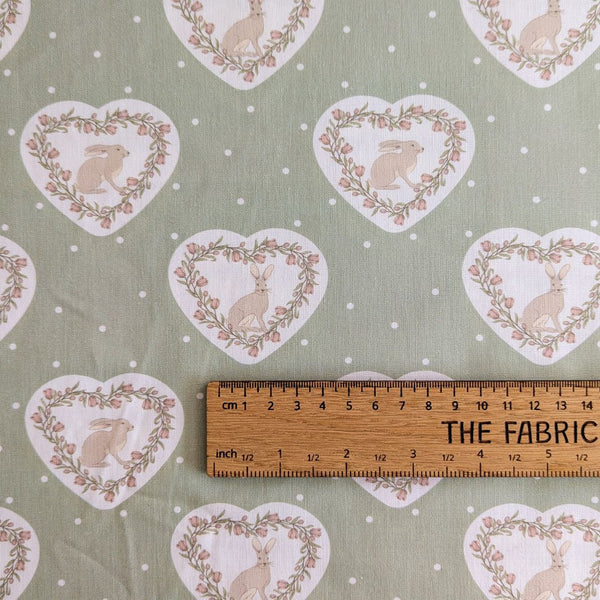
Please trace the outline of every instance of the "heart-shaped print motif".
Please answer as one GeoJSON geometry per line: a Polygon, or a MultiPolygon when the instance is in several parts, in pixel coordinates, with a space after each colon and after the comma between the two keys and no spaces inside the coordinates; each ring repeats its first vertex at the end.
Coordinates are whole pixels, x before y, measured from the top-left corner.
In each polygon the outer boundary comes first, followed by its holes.
{"type": "Polygon", "coordinates": [[[4,0],[0,5],[0,61],[10,52],[23,33],[29,20],[31,7],[30,0],[4,0]]]}
{"type": "Polygon", "coordinates": [[[114,101],[98,109],[83,103],[71,101],[55,103],[44,108],[31,118],[25,127],[21,140],[21,155],[26,168],[34,183],[49,201],[72,221],[93,235],[106,236],[120,229],[139,213],[154,198],[170,177],[177,163],[179,154],[179,140],[177,131],[168,116],[154,106],[138,100],[123,99],[114,101]]]}
{"type": "Polygon", "coordinates": [[[550,365],[564,357],[588,338],[600,325],[596,315],[600,302],[600,237],[586,230],[571,228],[557,230],[543,236],[527,230],[511,228],[491,231],[473,244],[467,253],[463,265],[463,281],[469,298],[485,322],[512,348],[535,364],[550,365]]]}
{"type": "Polygon", "coordinates": [[[29,401],[25,414],[26,427],[31,443],[42,460],[64,485],[95,508],[102,509],[114,508],[130,497],[153,477],[168,459],[176,447],[183,430],[184,420],[181,404],[173,392],[163,382],[142,374],[122,374],[103,383],[85,376],[69,375],[52,380],[37,390],[29,401]]]}
{"type": "Polygon", "coordinates": [[[315,588],[326,571],[330,554],[329,539],[324,527],[313,515],[293,505],[282,503],[269,503],[250,511],[228,504],[210,504],[190,512],[178,525],[171,539],[171,556],[180,578],[195,598],[215,600],[253,600],[260,598],[305,600],[315,588]]]}
{"type": "Polygon", "coordinates": [[[526,2],[519,0],[459,0],[466,20],[474,34],[497,60],[517,76],[532,86],[541,88],[553,85],[574,71],[600,46],[600,36],[597,31],[600,21],[600,2],[596,0],[582,0],[575,2],[564,0],[530,0],[526,2]]]}
{"type": "Polygon", "coordinates": [[[310,317],[324,296],[327,285],[327,264],[320,250],[309,240],[294,232],[283,229],[268,229],[256,233],[246,238],[230,231],[212,230],[201,232],[189,238],[175,251],[169,266],[169,282],[176,301],[186,316],[209,341],[240,363],[251,364],[261,361],[288,341],[310,317]]]}
{"type": "Polygon", "coordinates": [[[0,340],[7,335],[26,312],[33,298],[36,285],[36,273],[32,260],[22,247],[0,235],[0,340]]]}
{"type": "MultiPolygon", "coordinates": [[[[411,504],[427,493],[440,482],[442,478],[406,478],[372,477],[362,478],[354,477],[354,481],[373,496],[388,506],[395,508],[402,508],[411,504]]],[[[432,371],[414,371],[401,376],[398,380],[450,380],[448,376],[432,371]]],[[[363,371],[351,373],[339,379],[341,380],[394,380],[390,377],[373,371],[363,371]]]]}
{"type": "Polygon", "coordinates": [[[0,506],[0,599],[18,598],[28,586],[34,576],[39,562],[40,550],[38,538],[31,526],[17,514],[0,506]]]}
{"type": "Polygon", "coordinates": [[[590,600],[597,597],[597,588],[600,577],[600,513],[585,506],[577,505],[561,505],[542,513],[526,505],[506,504],[492,508],[476,518],[467,531],[464,543],[464,556],[472,576],[488,600],[548,600],[558,598],[573,600],[590,600]]]}
{"type": "Polygon", "coordinates": [[[432,96],[421,95],[405,98],[392,105],[376,97],[358,96],[345,99],[330,107],[321,117],[315,128],[313,144],[318,163],[334,188],[357,210],[376,225],[388,232],[399,232],[407,230],[438,206],[448,195],[464,176],[473,158],[475,143],[473,129],[467,117],[457,108],[445,100],[432,96]]]}
{"type": "Polygon", "coordinates": [[[319,23],[323,10],[324,0],[201,0],[162,0],[168,21],[181,42],[205,67],[234,88],[242,90],[252,89],[266,80],[290,60],[308,39],[319,23]]]}

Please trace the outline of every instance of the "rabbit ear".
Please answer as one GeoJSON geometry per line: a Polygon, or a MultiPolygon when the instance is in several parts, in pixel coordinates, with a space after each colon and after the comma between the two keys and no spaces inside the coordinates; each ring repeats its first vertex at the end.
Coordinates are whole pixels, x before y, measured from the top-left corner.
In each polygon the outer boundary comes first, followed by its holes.
{"type": "Polygon", "coordinates": [[[256,552],[258,553],[262,551],[262,546],[258,539],[254,538],[252,540],[252,545],[256,552]]]}
{"type": "Polygon", "coordinates": [[[94,145],[87,147],[85,150],[85,154],[86,156],[90,156],[102,154],[107,153],[109,149],[109,146],[103,145],[94,145]]]}
{"type": "Polygon", "coordinates": [[[548,540],[546,544],[546,546],[549,552],[554,555],[555,553],[556,555],[557,550],[554,544],[551,540],[548,540]]]}
{"type": "Polygon", "coordinates": [[[555,271],[551,264],[550,263],[546,263],[545,268],[545,270],[547,274],[550,278],[554,278],[555,276],[555,271]]]}
{"type": "Polygon", "coordinates": [[[100,419],[95,419],[91,421],[89,425],[89,429],[97,430],[112,427],[113,421],[109,419],[99,418],[100,419]]]}
{"type": "Polygon", "coordinates": [[[266,281],[271,275],[274,269],[274,265],[272,264],[265,269],[265,270],[263,274],[263,280],[265,280],[266,281]]]}
{"type": "Polygon", "coordinates": [[[561,269],[558,276],[560,280],[564,279],[564,278],[569,271],[571,266],[570,264],[565,264],[561,269]]]}
{"type": "Polygon", "coordinates": [[[386,140],[388,141],[381,142],[379,146],[379,151],[382,152],[392,150],[402,150],[401,141],[397,140],[386,140]]]}
{"type": "Polygon", "coordinates": [[[276,541],[275,538],[272,538],[272,539],[268,541],[265,547],[265,552],[269,553],[273,547],[276,541]]]}
{"type": "Polygon", "coordinates": [[[260,273],[258,267],[255,265],[257,264],[252,263],[250,266],[250,271],[252,275],[255,279],[259,279],[260,277],[260,273]]]}
{"type": "Polygon", "coordinates": [[[559,551],[561,556],[564,557],[569,548],[571,544],[571,542],[569,541],[567,541],[563,543],[559,551]]]}

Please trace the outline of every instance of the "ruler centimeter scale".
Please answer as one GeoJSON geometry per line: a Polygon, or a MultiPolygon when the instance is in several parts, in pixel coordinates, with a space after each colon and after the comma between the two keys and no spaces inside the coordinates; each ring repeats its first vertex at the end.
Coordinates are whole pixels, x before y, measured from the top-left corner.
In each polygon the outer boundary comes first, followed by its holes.
{"type": "Polygon", "coordinates": [[[600,381],[386,381],[263,381],[211,382],[207,388],[207,473],[214,477],[600,477],[600,381]]]}

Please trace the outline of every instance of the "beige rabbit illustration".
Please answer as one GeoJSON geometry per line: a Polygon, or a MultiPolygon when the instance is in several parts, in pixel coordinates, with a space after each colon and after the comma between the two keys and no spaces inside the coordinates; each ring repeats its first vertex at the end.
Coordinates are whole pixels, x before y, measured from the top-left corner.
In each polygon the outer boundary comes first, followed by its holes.
{"type": "Polygon", "coordinates": [[[259,41],[260,36],[264,34],[264,14],[262,8],[263,0],[249,0],[250,8],[250,15],[231,26],[224,36],[222,43],[222,48],[225,54],[238,57],[245,56],[259,56],[262,54],[259,41]],[[248,52],[248,48],[251,43],[254,48],[254,53],[248,52]]]}
{"type": "Polygon", "coordinates": [[[521,49],[526,55],[553,54],[558,55],[560,52],[556,39],[562,28],[562,21],[560,5],[560,0],[548,0],[548,9],[547,13],[535,18],[524,27],[519,40],[519,45],[521,49]],[[548,41],[552,45],[552,50],[543,48],[548,41]]]}
{"type": "Polygon", "coordinates": [[[400,189],[399,185],[392,183],[399,177],[405,181],[413,190],[417,185],[410,181],[409,176],[416,168],[418,155],[424,151],[423,147],[417,142],[413,140],[409,141],[391,140],[380,142],[379,151],[385,153],[376,159],[371,168],[371,176],[369,180],[369,184],[376,189],[384,189],[389,190],[400,189]]]}
{"type": "Polygon", "coordinates": [[[267,328],[264,322],[264,317],[269,305],[268,289],[266,282],[271,275],[274,269],[274,265],[267,266],[261,276],[257,264],[250,264],[250,271],[255,280],[255,291],[242,297],[231,307],[228,317],[228,323],[232,329],[243,332],[266,332],[267,328]],[[258,322],[259,327],[253,327],[252,325],[255,320],[258,322]]]}
{"type": "Polygon", "coordinates": [[[95,145],[85,148],[85,156],[93,156],[96,158],[91,158],[83,163],[79,169],[76,180],[78,191],[84,194],[99,194],[108,192],[104,189],[99,187],[103,181],[107,181],[117,192],[123,193],[125,188],[119,187],[113,179],[121,173],[123,166],[123,159],[131,154],[122,145],[95,145]],[[101,157],[104,153],[107,157],[101,157]]]}
{"type": "Polygon", "coordinates": [[[551,596],[554,596],[554,600],[561,600],[560,593],[565,584],[565,567],[563,559],[571,544],[569,541],[564,542],[558,551],[552,541],[547,540],[546,547],[552,558],[552,566],[548,569],[534,575],[525,586],[522,598],[522,600],[550,600],[551,596]]]}
{"type": "Polygon", "coordinates": [[[97,431],[89,435],[83,443],[80,460],[83,465],[92,468],[102,468],[110,465],[105,460],[109,454],[115,458],[119,464],[126,468],[130,465],[119,457],[119,453],[124,447],[127,441],[128,432],[135,428],[127,419],[114,419],[100,418],[90,421],[89,429],[96,430],[102,430],[110,428],[110,431],[97,431]]]}
{"type": "Polygon", "coordinates": [[[525,307],[521,321],[523,328],[532,332],[553,332],[558,333],[562,331],[559,319],[559,313],[564,309],[564,289],[562,281],[570,269],[570,264],[565,264],[561,269],[557,276],[551,264],[546,263],[545,270],[551,282],[551,286],[549,291],[536,297],[525,307]],[[554,328],[547,327],[547,323],[550,319],[554,325],[554,328]]]}
{"type": "Polygon", "coordinates": [[[234,580],[231,585],[230,592],[230,596],[231,600],[253,600],[257,592],[261,600],[267,600],[265,593],[265,589],[270,582],[271,578],[271,574],[269,554],[275,543],[275,538],[270,539],[263,548],[259,540],[255,538],[252,541],[252,545],[257,555],[257,564],[241,573],[234,580]],[[251,590],[255,590],[253,594],[249,595],[251,590]]]}

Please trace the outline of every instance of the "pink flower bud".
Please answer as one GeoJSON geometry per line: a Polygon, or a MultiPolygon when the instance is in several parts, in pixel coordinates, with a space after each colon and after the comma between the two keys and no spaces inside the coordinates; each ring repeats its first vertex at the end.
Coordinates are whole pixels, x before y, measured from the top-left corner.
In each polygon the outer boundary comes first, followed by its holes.
{"type": "Polygon", "coordinates": [[[320,136],[319,141],[324,145],[330,145],[331,141],[329,135],[325,134],[324,134],[320,136]]]}
{"type": "Polygon", "coordinates": [[[127,186],[132,187],[137,186],[139,182],[139,181],[137,178],[133,177],[128,177],[126,181],[127,185],[127,186]]]}
{"type": "Polygon", "coordinates": [[[276,40],[281,38],[283,34],[282,33],[282,32],[278,30],[274,30],[270,32],[270,35],[271,39],[276,40]]]}
{"type": "Polygon", "coordinates": [[[351,182],[347,179],[345,178],[341,178],[339,182],[339,185],[344,188],[348,188],[351,186],[351,182]]]}
{"type": "Polygon", "coordinates": [[[117,129],[114,125],[110,124],[108,125],[107,125],[105,129],[110,135],[114,135],[117,131],[117,129]]]}
{"type": "Polygon", "coordinates": [[[113,502],[115,497],[115,496],[114,492],[110,492],[109,490],[104,496],[105,501],[109,502],[113,502]]]}
{"type": "Polygon", "coordinates": [[[200,523],[200,520],[198,516],[192,516],[189,520],[190,523],[193,528],[198,527],[200,523]]]}
{"type": "Polygon", "coordinates": [[[359,165],[355,167],[355,173],[358,177],[362,177],[364,175],[365,171],[365,167],[361,165],[359,165]]]}
{"type": "Polygon", "coordinates": [[[544,357],[548,358],[552,358],[553,354],[553,349],[550,347],[545,347],[542,353],[544,357]]]}
{"type": "Polygon", "coordinates": [[[490,284],[493,285],[497,285],[501,283],[503,281],[501,277],[497,275],[494,275],[490,281],[490,284]]]}
{"type": "Polygon", "coordinates": [[[148,129],[145,124],[141,124],[138,128],[137,133],[138,135],[143,136],[147,135],[148,131],[148,129]]]}
{"type": "Polygon", "coordinates": [[[353,147],[348,143],[347,143],[341,148],[341,152],[344,154],[349,154],[353,149],[353,147]]]}
{"type": "Polygon", "coordinates": [[[394,223],[399,226],[401,226],[403,225],[405,221],[405,217],[401,214],[399,214],[394,217],[394,223]]]}
{"type": "Polygon", "coordinates": [[[276,58],[272,55],[266,58],[265,64],[267,67],[271,67],[271,68],[276,66],[276,58]]]}
{"type": "Polygon", "coordinates": [[[257,357],[259,352],[257,347],[256,346],[252,346],[254,347],[251,347],[248,353],[252,358],[257,357]]]}
{"type": "Polygon", "coordinates": [[[402,130],[410,130],[412,126],[411,122],[405,120],[401,120],[403,121],[400,121],[399,126],[402,130]]]}
{"type": "Polygon", "coordinates": [[[506,31],[508,31],[512,25],[512,23],[510,19],[506,19],[502,20],[502,28],[506,31]]]}
{"type": "Polygon", "coordinates": [[[211,555],[206,550],[202,550],[198,556],[199,559],[202,560],[206,560],[211,555]]]}
{"type": "Polygon", "coordinates": [[[491,319],[498,319],[499,317],[499,313],[494,309],[490,309],[487,314],[487,316],[491,319]]]}
{"type": "Polygon", "coordinates": [[[44,397],[49,400],[53,398],[55,393],[53,389],[49,388],[47,388],[43,390],[44,397]]]}
{"type": "Polygon", "coordinates": [[[278,342],[281,340],[281,336],[279,332],[273,332],[271,336],[271,340],[274,342],[278,342]]]}
{"type": "Polygon", "coordinates": [[[550,80],[551,76],[551,71],[547,69],[543,71],[541,77],[544,80],[550,80]]]}
{"type": "Polygon", "coordinates": [[[47,126],[50,121],[48,115],[44,114],[40,116],[39,115],[38,119],[42,126],[47,126]]]}
{"type": "Polygon", "coordinates": [[[102,228],[106,229],[110,229],[112,224],[111,219],[109,218],[105,218],[103,219],[102,219],[100,224],[102,228]]]}
{"type": "Polygon", "coordinates": [[[27,141],[26,145],[32,150],[36,150],[37,148],[37,143],[32,139],[31,139],[27,141]]]}
{"type": "Polygon", "coordinates": [[[177,267],[179,268],[175,269],[174,273],[177,277],[184,278],[185,276],[185,272],[181,267],[177,267]]]}
{"type": "Polygon", "coordinates": [[[493,553],[492,557],[491,557],[493,561],[501,561],[504,557],[504,556],[501,552],[497,550],[497,551],[493,553]]]}
{"type": "Polygon", "coordinates": [[[288,534],[288,538],[293,539],[297,539],[299,536],[298,531],[294,528],[293,528],[289,530],[288,534]]]}
{"type": "Polygon", "coordinates": [[[131,488],[137,486],[137,482],[135,477],[134,476],[130,476],[127,480],[126,485],[131,488]]]}
{"type": "Polygon", "coordinates": [[[471,265],[468,270],[473,276],[478,276],[480,275],[480,271],[477,265],[471,265]]]}
{"type": "Polygon", "coordinates": [[[516,578],[516,575],[513,573],[508,573],[506,576],[506,582],[510,585],[511,585],[515,582],[516,578]]]}
{"type": "Polygon", "coordinates": [[[213,64],[220,66],[222,66],[225,64],[225,60],[218,56],[214,56],[213,59],[213,64]]]}
{"type": "Polygon", "coordinates": [[[48,154],[48,157],[52,159],[53,159],[59,156],[60,154],[60,153],[56,148],[52,148],[48,154]]]}
{"type": "Polygon", "coordinates": [[[578,316],[582,314],[583,313],[583,309],[579,307],[572,307],[570,313],[574,316],[578,316]]]}
{"type": "Polygon", "coordinates": [[[212,23],[206,23],[204,28],[206,33],[209,35],[211,35],[214,31],[215,29],[215,25],[212,23]]]}
{"type": "Polygon", "coordinates": [[[489,41],[490,42],[495,42],[497,39],[496,35],[493,32],[489,31],[488,31],[485,36],[485,39],[489,41]]]}
{"type": "Polygon", "coordinates": [[[68,444],[66,447],[66,452],[71,455],[72,455],[75,453],[76,449],[76,445],[74,444],[68,444]]]}
{"type": "Polygon", "coordinates": [[[332,113],[334,120],[338,121],[344,118],[344,112],[339,109],[335,109],[332,113]]]}
{"type": "Polygon", "coordinates": [[[594,539],[594,537],[591,531],[587,530],[586,530],[583,536],[584,541],[588,542],[592,542],[594,539]]]}
{"type": "Polygon", "coordinates": [[[495,584],[493,585],[492,585],[489,591],[494,595],[497,596],[501,594],[501,589],[495,584]]]}
{"type": "Polygon", "coordinates": [[[568,332],[566,336],[565,337],[565,341],[568,343],[575,343],[576,339],[575,334],[572,332],[568,332]]]}
{"type": "Polygon", "coordinates": [[[185,552],[188,550],[188,546],[185,540],[181,540],[177,543],[176,547],[180,550],[184,552],[185,552]]]}
{"type": "Polygon", "coordinates": [[[56,192],[57,190],[57,188],[55,184],[51,182],[50,182],[46,184],[45,189],[51,192],[56,192]]]}
{"type": "Polygon", "coordinates": [[[494,522],[492,518],[492,517],[489,516],[484,518],[483,517],[482,521],[485,527],[489,529],[490,528],[492,527],[494,522]]]}
{"type": "Polygon", "coordinates": [[[254,79],[254,74],[250,71],[246,73],[243,78],[245,82],[251,83],[254,79]]]}
{"type": "Polygon", "coordinates": [[[457,150],[453,150],[451,154],[450,160],[454,162],[456,162],[460,161],[460,152],[457,150]]]}
{"type": "Polygon", "coordinates": [[[219,307],[220,303],[220,300],[217,298],[212,298],[210,302],[210,304],[211,308],[215,310],[219,307]]]}

